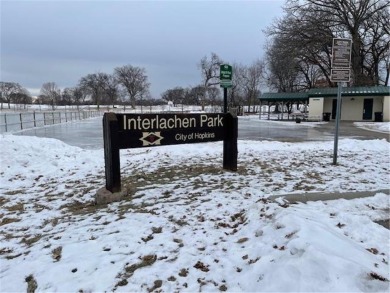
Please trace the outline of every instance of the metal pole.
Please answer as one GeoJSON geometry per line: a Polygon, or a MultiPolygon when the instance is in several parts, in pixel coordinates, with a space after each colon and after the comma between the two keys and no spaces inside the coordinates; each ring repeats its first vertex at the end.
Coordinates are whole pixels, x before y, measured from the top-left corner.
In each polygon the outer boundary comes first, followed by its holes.
{"type": "Polygon", "coordinates": [[[225,86],[224,91],[224,113],[227,113],[227,89],[225,86]]]}
{"type": "Polygon", "coordinates": [[[342,82],[338,82],[337,100],[336,115],[336,124],[335,128],[334,145],[333,164],[333,165],[337,165],[337,159],[338,145],[339,125],[341,114],[341,96],[342,86],[342,82]]]}

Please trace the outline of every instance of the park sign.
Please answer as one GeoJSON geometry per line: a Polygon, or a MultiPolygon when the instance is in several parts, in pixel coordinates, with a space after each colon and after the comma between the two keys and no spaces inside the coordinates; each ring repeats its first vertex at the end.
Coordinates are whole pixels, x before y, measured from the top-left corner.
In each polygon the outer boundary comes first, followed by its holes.
{"type": "Polygon", "coordinates": [[[112,193],[121,191],[120,166],[120,158],[119,153],[120,149],[147,147],[181,144],[211,142],[224,140],[223,161],[223,168],[234,171],[237,170],[237,118],[229,113],[195,114],[118,114],[109,112],[104,114],[103,119],[104,153],[105,161],[106,189],[112,193]]]}
{"type": "Polygon", "coordinates": [[[334,82],[350,82],[350,66],[351,62],[352,44],[352,40],[343,38],[333,38],[332,50],[331,69],[331,74],[330,79],[334,82]]]}
{"type": "Polygon", "coordinates": [[[334,144],[333,165],[337,164],[338,135],[339,129],[339,125],[341,109],[341,102],[342,82],[350,82],[350,74],[352,47],[352,40],[343,38],[333,38],[332,49],[331,70],[331,74],[330,78],[332,82],[337,82],[338,86],[337,94],[336,113],[335,133],[334,144]]]}
{"type": "Polygon", "coordinates": [[[227,64],[224,64],[220,65],[220,86],[224,88],[227,88],[232,87],[232,66],[227,64]]]}
{"type": "Polygon", "coordinates": [[[332,57],[331,61],[332,61],[331,67],[334,68],[345,68],[349,69],[350,68],[352,47],[351,49],[352,41],[351,39],[339,38],[338,38],[333,38],[332,51],[332,57]]]}

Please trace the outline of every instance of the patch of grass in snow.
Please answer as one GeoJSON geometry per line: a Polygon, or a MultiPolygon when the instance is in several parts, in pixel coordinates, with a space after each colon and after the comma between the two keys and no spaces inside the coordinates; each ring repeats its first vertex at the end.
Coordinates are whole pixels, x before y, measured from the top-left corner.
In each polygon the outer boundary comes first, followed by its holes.
{"type": "Polygon", "coordinates": [[[23,243],[27,245],[29,247],[30,247],[35,243],[41,239],[42,239],[43,235],[39,234],[35,235],[28,235],[22,238],[21,243],[23,243]]]}
{"type": "Polygon", "coordinates": [[[26,191],[22,189],[18,189],[16,190],[12,190],[4,192],[4,195],[11,195],[24,194],[25,192],[26,191]]]}
{"type": "Polygon", "coordinates": [[[157,260],[157,255],[146,255],[140,258],[141,261],[137,263],[129,265],[128,262],[126,265],[123,273],[120,274],[116,277],[122,279],[115,285],[114,289],[115,289],[119,286],[123,286],[127,285],[128,281],[126,280],[128,279],[133,275],[135,271],[141,268],[153,265],[157,260]]]}
{"type": "Polygon", "coordinates": [[[19,222],[22,220],[19,218],[11,218],[6,217],[2,218],[0,222],[0,226],[6,225],[12,223],[19,222]]]}
{"type": "Polygon", "coordinates": [[[22,203],[16,203],[15,205],[9,206],[2,206],[10,212],[14,212],[12,213],[19,212],[23,212],[24,210],[24,204],[22,203]]]}

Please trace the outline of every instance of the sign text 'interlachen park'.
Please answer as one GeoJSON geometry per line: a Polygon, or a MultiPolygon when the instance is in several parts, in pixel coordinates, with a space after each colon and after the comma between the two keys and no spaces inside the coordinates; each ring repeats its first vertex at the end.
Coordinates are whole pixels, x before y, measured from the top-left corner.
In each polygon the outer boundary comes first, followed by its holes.
{"type": "Polygon", "coordinates": [[[103,119],[104,150],[106,179],[106,189],[112,192],[119,192],[121,189],[119,149],[158,146],[191,143],[198,143],[224,140],[223,159],[223,168],[234,171],[237,170],[237,118],[229,113],[197,114],[125,114],[105,113],[103,119]]]}

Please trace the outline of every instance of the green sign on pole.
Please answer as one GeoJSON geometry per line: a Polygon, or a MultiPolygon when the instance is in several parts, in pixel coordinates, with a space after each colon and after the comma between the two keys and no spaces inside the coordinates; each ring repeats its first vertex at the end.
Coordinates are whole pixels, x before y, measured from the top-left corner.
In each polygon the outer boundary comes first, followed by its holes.
{"type": "Polygon", "coordinates": [[[221,65],[220,66],[220,86],[224,88],[228,88],[232,87],[232,66],[231,66],[227,64],[223,64],[221,65]]]}

